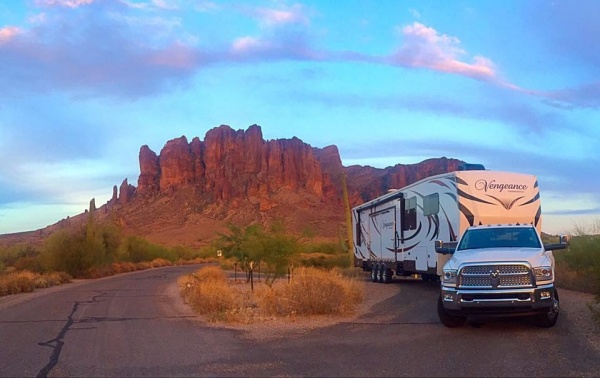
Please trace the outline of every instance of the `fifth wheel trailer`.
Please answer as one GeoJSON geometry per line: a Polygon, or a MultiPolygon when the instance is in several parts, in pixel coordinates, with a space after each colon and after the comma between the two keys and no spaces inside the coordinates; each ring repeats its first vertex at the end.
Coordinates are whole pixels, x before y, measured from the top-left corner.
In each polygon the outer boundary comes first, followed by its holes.
{"type": "Polygon", "coordinates": [[[541,204],[537,178],[533,175],[475,169],[452,172],[429,177],[400,189],[393,190],[382,196],[362,204],[352,209],[354,255],[362,264],[363,269],[371,271],[371,277],[374,282],[390,282],[393,276],[408,276],[419,273],[424,280],[438,280],[444,264],[451,256],[436,253],[435,242],[439,240],[450,244],[457,241],[459,237],[469,226],[495,224],[532,224],[539,234],[541,230],[541,204]]]}

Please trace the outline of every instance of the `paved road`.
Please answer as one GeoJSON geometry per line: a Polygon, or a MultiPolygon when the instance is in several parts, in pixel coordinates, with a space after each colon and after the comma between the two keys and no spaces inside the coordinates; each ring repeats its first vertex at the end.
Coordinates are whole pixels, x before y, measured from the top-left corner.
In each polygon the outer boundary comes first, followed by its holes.
{"type": "Polygon", "coordinates": [[[243,338],[238,331],[216,329],[202,325],[179,300],[173,283],[179,275],[195,270],[197,266],[156,269],[92,281],[81,282],[24,295],[0,298],[0,376],[495,376],[600,376],[600,356],[563,313],[554,329],[541,329],[522,319],[491,321],[481,325],[471,323],[459,329],[447,329],[439,323],[435,310],[438,285],[419,281],[393,282],[394,294],[357,320],[307,332],[299,336],[262,341],[243,338]]]}

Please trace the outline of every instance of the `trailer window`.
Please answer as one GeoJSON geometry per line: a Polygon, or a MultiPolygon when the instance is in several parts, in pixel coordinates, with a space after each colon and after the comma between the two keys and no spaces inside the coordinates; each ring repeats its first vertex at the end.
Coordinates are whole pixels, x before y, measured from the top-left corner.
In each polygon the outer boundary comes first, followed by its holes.
{"type": "Polygon", "coordinates": [[[362,244],[362,236],[361,229],[360,216],[360,212],[358,212],[358,219],[356,223],[356,228],[355,232],[356,236],[356,242],[357,246],[361,246],[362,244]]]}
{"type": "Polygon", "coordinates": [[[417,201],[416,197],[412,197],[404,200],[405,203],[402,226],[402,230],[411,230],[416,229],[417,221],[417,201]]]}
{"type": "Polygon", "coordinates": [[[439,214],[439,195],[438,193],[434,193],[432,194],[424,197],[423,200],[423,212],[424,216],[439,214]]]}

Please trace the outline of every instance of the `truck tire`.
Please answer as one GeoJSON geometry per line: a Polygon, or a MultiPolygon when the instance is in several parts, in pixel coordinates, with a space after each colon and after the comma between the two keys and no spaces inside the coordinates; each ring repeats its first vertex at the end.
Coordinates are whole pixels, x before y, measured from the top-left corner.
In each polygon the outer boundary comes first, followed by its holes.
{"type": "Polygon", "coordinates": [[[387,266],[382,266],[382,282],[386,284],[388,284],[392,282],[392,273],[391,269],[386,267],[387,266]]]}
{"type": "Polygon", "coordinates": [[[559,297],[556,289],[554,289],[553,307],[552,305],[547,312],[542,313],[537,316],[537,322],[536,322],[539,327],[545,328],[549,328],[553,327],[556,323],[558,319],[560,309],[559,304],[559,297]]]}
{"type": "Polygon", "coordinates": [[[377,277],[379,283],[383,283],[384,281],[384,273],[386,269],[386,268],[385,264],[380,264],[379,267],[377,277]]]}
{"type": "Polygon", "coordinates": [[[441,294],[438,299],[437,309],[438,315],[440,320],[443,325],[450,328],[461,327],[466,321],[466,317],[454,316],[449,315],[446,311],[443,305],[441,294]]]}
{"type": "Polygon", "coordinates": [[[378,264],[374,264],[373,266],[372,264],[371,275],[371,281],[373,282],[377,282],[378,280],[378,276],[379,266],[378,264]]]}

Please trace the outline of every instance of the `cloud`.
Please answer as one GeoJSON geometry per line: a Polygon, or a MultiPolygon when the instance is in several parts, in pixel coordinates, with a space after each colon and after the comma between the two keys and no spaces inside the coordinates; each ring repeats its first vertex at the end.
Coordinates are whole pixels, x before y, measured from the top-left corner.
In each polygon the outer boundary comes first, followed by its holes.
{"type": "Polygon", "coordinates": [[[5,26],[7,27],[0,28],[0,44],[9,42],[17,36],[21,31],[19,27],[5,26]]]}
{"type": "Polygon", "coordinates": [[[309,18],[305,13],[305,8],[300,4],[295,4],[291,6],[283,6],[279,9],[260,7],[246,8],[242,11],[248,14],[252,17],[258,19],[261,25],[269,27],[282,25],[297,24],[303,24],[305,25],[309,23],[309,18]]]}
{"type": "Polygon", "coordinates": [[[600,108],[600,81],[592,83],[586,84],[578,87],[559,90],[545,93],[543,97],[547,98],[545,102],[551,106],[564,109],[577,108],[600,108]]]}
{"type": "MultiPolygon", "coordinates": [[[[61,90],[85,96],[112,95],[135,98],[185,84],[203,61],[203,54],[193,46],[179,40],[180,25],[177,20],[128,14],[130,8],[116,0],[107,0],[99,3],[86,2],[88,6],[75,9],[51,9],[27,30],[20,30],[13,27],[0,28],[0,70],[4,73],[0,78],[2,88],[10,88],[13,92],[18,90],[47,92],[61,90]]],[[[48,1],[44,4],[56,5],[60,3],[48,1]]],[[[63,0],[60,4],[72,4],[63,0]]]]}
{"type": "Polygon", "coordinates": [[[59,6],[71,8],[76,8],[78,7],[92,4],[96,0],[36,0],[36,3],[38,6],[49,7],[59,6]]]}
{"type": "Polygon", "coordinates": [[[257,37],[247,36],[236,39],[231,46],[229,59],[238,61],[251,60],[306,60],[313,61],[326,60],[328,56],[327,54],[314,49],[307,40],[305,35],[301,33],[283,33],[278,35],[269,37],[257,37]]]}
{"type": "Polygon", "coordinates": [[[415,21],[412,25],[404,26],[401,30],[404,37],[404,44],[393,54],[388,58],[391,64],[414,68],[425,68],[437,71],[461,75],[480,80],[496,79],[495,67],[490,59],[480,56],[475,56],[470,64],[462,61],[458,58],[467,54],[460,46],[460,42],[458,38],[439,33],[434,29],[415,21]]]}

